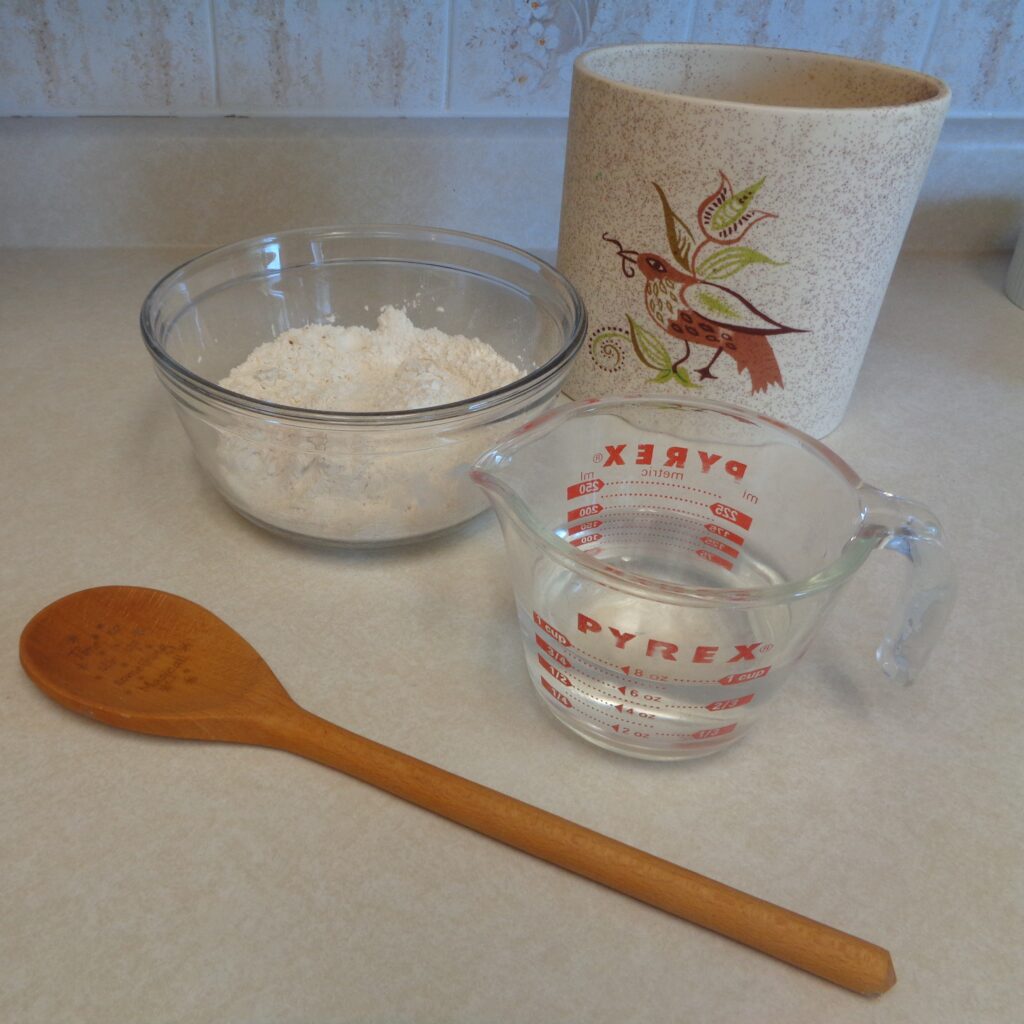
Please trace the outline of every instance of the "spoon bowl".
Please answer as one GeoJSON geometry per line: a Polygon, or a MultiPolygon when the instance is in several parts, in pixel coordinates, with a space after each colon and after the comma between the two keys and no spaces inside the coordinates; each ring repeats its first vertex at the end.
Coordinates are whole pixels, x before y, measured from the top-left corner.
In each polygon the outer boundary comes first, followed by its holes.
{"type": "Polygon", "coordinates": [[[117,727],[152,734],[201,739],[239,740],[238,723],[243,717],[295,705],[262,657],[243,637],[199,605],[166,592],[131,586],[104,586],[66,595],[37,614],[22,632],[20,654],[25,671],[46,694],[69,709],[117,727]]]}

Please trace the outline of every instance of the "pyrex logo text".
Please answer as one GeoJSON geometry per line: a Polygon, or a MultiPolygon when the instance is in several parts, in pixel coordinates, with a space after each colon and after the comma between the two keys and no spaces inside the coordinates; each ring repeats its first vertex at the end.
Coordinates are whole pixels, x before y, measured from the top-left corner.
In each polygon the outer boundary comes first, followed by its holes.
{"type": "MultiPolygon", "coordinates": [[[[642,466],[651,466],[657,464],[667,468],[681,469],[685,467],[689,454],[689,448],[680,446],[666,446],[660,449],[656,445],[647,443],[632,445],[624,444],[605,445],[604,467],[625,466],[628,459],[631,464],[642,466]]],[[[707,475],[716,464],[721,463],[720,468],[736,480],[741,480],[747,469],[747,465],[734,459],[722,462],[723,456],[715,453],[698,450],[701,472],[707,475]]]]}
{"type": "MultiPolygon", "coordinates": [[[[756,640],[750,643],[734,644],[724,652],[719,645],[697,645],[692,648],[691,662],[699,664],[708,664],[724,660],[729,664],[745,661],[756,661],[758,654],[764,652],[766,646],[756,640]]],[[[582,613],[577,614],[577,631],[583,634],[600,634],[605,628],[614,640],[615,649],[625,650],[628,644],[637,638],[637,634],[617,629],[612,626],[605,627],[595,619],[582,613]]],[[[651,658],[657,657],[669,661],[677,661],[681,645],[668,641],[651,638],[647,641],[642,655],[651,658]]]]}

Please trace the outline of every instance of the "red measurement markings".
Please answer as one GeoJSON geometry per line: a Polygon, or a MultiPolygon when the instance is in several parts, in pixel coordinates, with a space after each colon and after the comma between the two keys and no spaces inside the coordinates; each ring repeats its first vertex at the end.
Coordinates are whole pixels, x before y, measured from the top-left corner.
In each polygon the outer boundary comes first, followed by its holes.
{"type": "Polygon", "coordinates": [[[741,706],[751,702],[754,698],[754,694],[751,693],[740,697],[728,700],[716,701],[705,706],[706,710],[714,712],[733,708],[741,706]]]}
{"type": "Polygon", "coordinates": [[[602,520],[597,519],[575,524],[567,529],[568,536],[576,535],[591,530],[595,530],[603,525],[602,520]]]}
{"type": "MultiPolygon", "coordinates": [[[[589,653],[587,657],[610,667],[617,668],[625,675],[641,679],[646,684],[697,684],[706,685],[708,680],[702,678],[676,677],[664,674],[649,672],[642,668],[630,666],[616,666],[611,662],[600,659],[589,653]]],[[[625,694],[625,687],[619,687],[618,689],[625,694]]]]}
{"type": "Polygon", "coordinates": [[[644,692],[634,689],[627,688],[626,686],[621,686],[617,688],[620,693],[633,699],[640,700],[645,700],[651,702],[661,702],[662,696],[644,692]]]}
{"type": "Polygon", "coordinates": [[[641,732],[621,725],[617,723],[611,726],[612,730],[623,735],[631,735],[638,739],[643,739],[645,740],[650,738],[650,732],[641,732]]]}
{"type": "Polygon", "coordinates": [[[568,511],[568,522],[574,522],[583,518],[599,515],[603,511],[604,507],[598,503],[592,503],[568,511]]]}
{"type": "Polygon", "coordinates": [[[628,706],[624,704],[614,705],[615,710],[622,714],[635,715],[640,718],[656,720],[657,716],[652,712],[644,711],[640,709],[628,706]]]}
{"type": "Polygon", "coordinates": [[[728,530],[722,526],[716,523],[704,523],[704,529],[722,538],[731,543],[739,546],[743,544],[745,539],[741,536],[728,530]]]}
{"type": "Polygon", "coordinates": [[[546,654],[559,664],[570,669],[572,665],[568,658],[549,644],[545,639],[538,634],[535,634],[535,642],[546,654]]]}
{"type": "Polygon", "coordinates": [[[734,567],[732,563],[724,558],[714,554],[705,549],[701,548],[694,551],[698,557],[731,571],[734,567]]]}
{"type": "Polygon", "coordinates": [[[540,654],[538,654],[538,661],[542,668],[563,685],[567,687],[572,687],[572,683],[566,675],[554,667],[540,654]]]}
{"type": "MultiPolygon", "coordinates": [[[[635,707],[639,709],[644,706],[658,710],[668,711],[672,709],[690,709],[705,708],[701,705],[689,703],[667,703],[663,700],[665,695],[660,695],[629,688],[621,685],[617,690],[632,700],[635,707]]],[[[616,709],[621,709],[624,705],[615,705],[616,709]]],[[[701,681],[701,685],[707,685],[707,681],[701,681]]]]}
{"type": "Polygon", "coordinates": [[[590,544],[602,539],[603,535],[599,533],[596,533],[585,536],[577,537],[568,542],[572,545],[578,547],[588,544],[590,544]]]}
{"type": "Polygon", "coordinates": [[[549,693],[551,697],[562,705],[567,708],[572,708],[573,706],[570,700],[563,694],[558,691],[545,679],[541,677],[540,681],[544,689],[549,693]]]}
{"type": "Polygon", "coordinates": [[[697,740],[703,740],[725,735],[733,731],[736,727],[736,723],[732,723],[718,728],[701,730],[690,735],[690,738],[697,740]]]}
{"type": "Polygon", "coordinates": [[[724,677],[718,680],[719,685],[733,685],[751,681],[762,677],[768,674],[772,666],[766,666],[761,668],[724,677]]]}
{"type": "Polygon", "coordinates": [[[736,548],[728,545],[722,541],[713,537],[704,536],[700,538],[702,543],[716,550],[721,552],[731,558],[736,558],[740,552],[736,548]]]}
{"type": "MultiPolygon", "coordinates": [[[[653,491],[651,488],[658,486],[657,482],[645,481],[627,481],[610,482],[607,487],[642,488],[640,489],[629,489],[616,493],[615,497],[619,499],[627,497],[647,498],[678,503],[686,503],[699,506],[703,508],[706,504],[705,500],[685,496],[653,491]]],[[[617,507],[621,507],[621,503],[617,503],[617,507]]]]}
{"type": "Polygon", "coordinates": [[[564,646],[571,647],[572,645],[569,639],[560,631],[551,625],[545,620],[535,611],[533,611],[533,621],[541,630],[564,646]]]}
{"type": "Polygon", "coordinates": [[[591,479],[572,485],[567,488],[567,499],[572,500],[601,491],[605,485],[603,481],[599,479],[591,479]]]}
{"type": "Polygon", "coordinates": [[[752,524],[752,518],[747,514],[720,502],[715,502],[708,507],[712,514],[731,523],[741,529],[748,530],[752,524]]]}

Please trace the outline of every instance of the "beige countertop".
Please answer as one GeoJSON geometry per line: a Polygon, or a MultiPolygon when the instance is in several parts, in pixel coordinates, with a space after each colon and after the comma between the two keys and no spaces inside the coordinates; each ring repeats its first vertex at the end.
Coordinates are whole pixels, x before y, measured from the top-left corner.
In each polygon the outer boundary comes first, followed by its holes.
{"type": "Polygon", "coordinates": [[[1024,315],[1000,291],[1008,257],[905,256],[896,273],[845,423],[827,442],[870,482],[926,503],[944,522],[960,578],[960,597],[942,644],[921,680],[908,690],[890,686],[872,659],[905,569],[897,556],[878,552],[852,582],[788,686],[748,738],[719,757],[669,766],[624,759],[565,734],[529,691],[498,527],[490,513],[444,541],[379,553],[327,552],[286,543],[241,520],[202,477],[139,339],[136,313],[151,282],[189,253],[182,250],[11,250],[0,255],[0,380],[2,557],[0,563],[0,1020],[14,1022],[606,1022],[1005,1022],[1020,1012],[1024,731],[1017,650],[1024,614],[1019,528],[1024,434],[1024,315]],[[890,949],[900,981],[887,995],[869,1001],[413,808],[327,769],[272,750],[145,738],[95,725],[51,704],[27,681],[16,656],[19,631],[35,611],[66,592],[104,583],[132,583],[172,590],[209,607],[250,639],[303,706],[368,736],[890,949]]]}

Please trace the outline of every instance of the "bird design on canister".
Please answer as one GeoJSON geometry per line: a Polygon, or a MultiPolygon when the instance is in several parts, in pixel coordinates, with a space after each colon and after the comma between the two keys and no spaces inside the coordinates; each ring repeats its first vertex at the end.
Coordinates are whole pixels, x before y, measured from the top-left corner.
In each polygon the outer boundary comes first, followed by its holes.
{"type": "Polygon", "coordinates": [[[661,254],[627,249],[606,231],[601,238],[616,247],[624,275],[632,279],[638,270],[644,281],[644,305],[651,322],[675,343],[671,348],[637,319],[627,316],[630,331],[604,330],[591,339],[591,352],[598,366],[610,343],[627,340],[642,363],[660,372],[652,380],[659,383],[671,380],[687,388],[699,387],[685,366],[697,346],[713,350],[709,362],[693,371],[699,382],[717,379],[713,369],[723,352],[735,362],[737,372],[750,374],[751,395],[783,384],[783,376],[769,337],[806,331],[788,326],[763,313],[738,292],[720,283],[753,264],[783,265],[755,249],[738,244],[755,224],[777,215],[751,208],[753,199],[764,183],[763,179],[737,193],[726,175],[720,171],[720,186],[701,202],[696,215],[701,240],[673,210],[663,187],[652,182],[660,198],[671,259],[661,254]]]}

